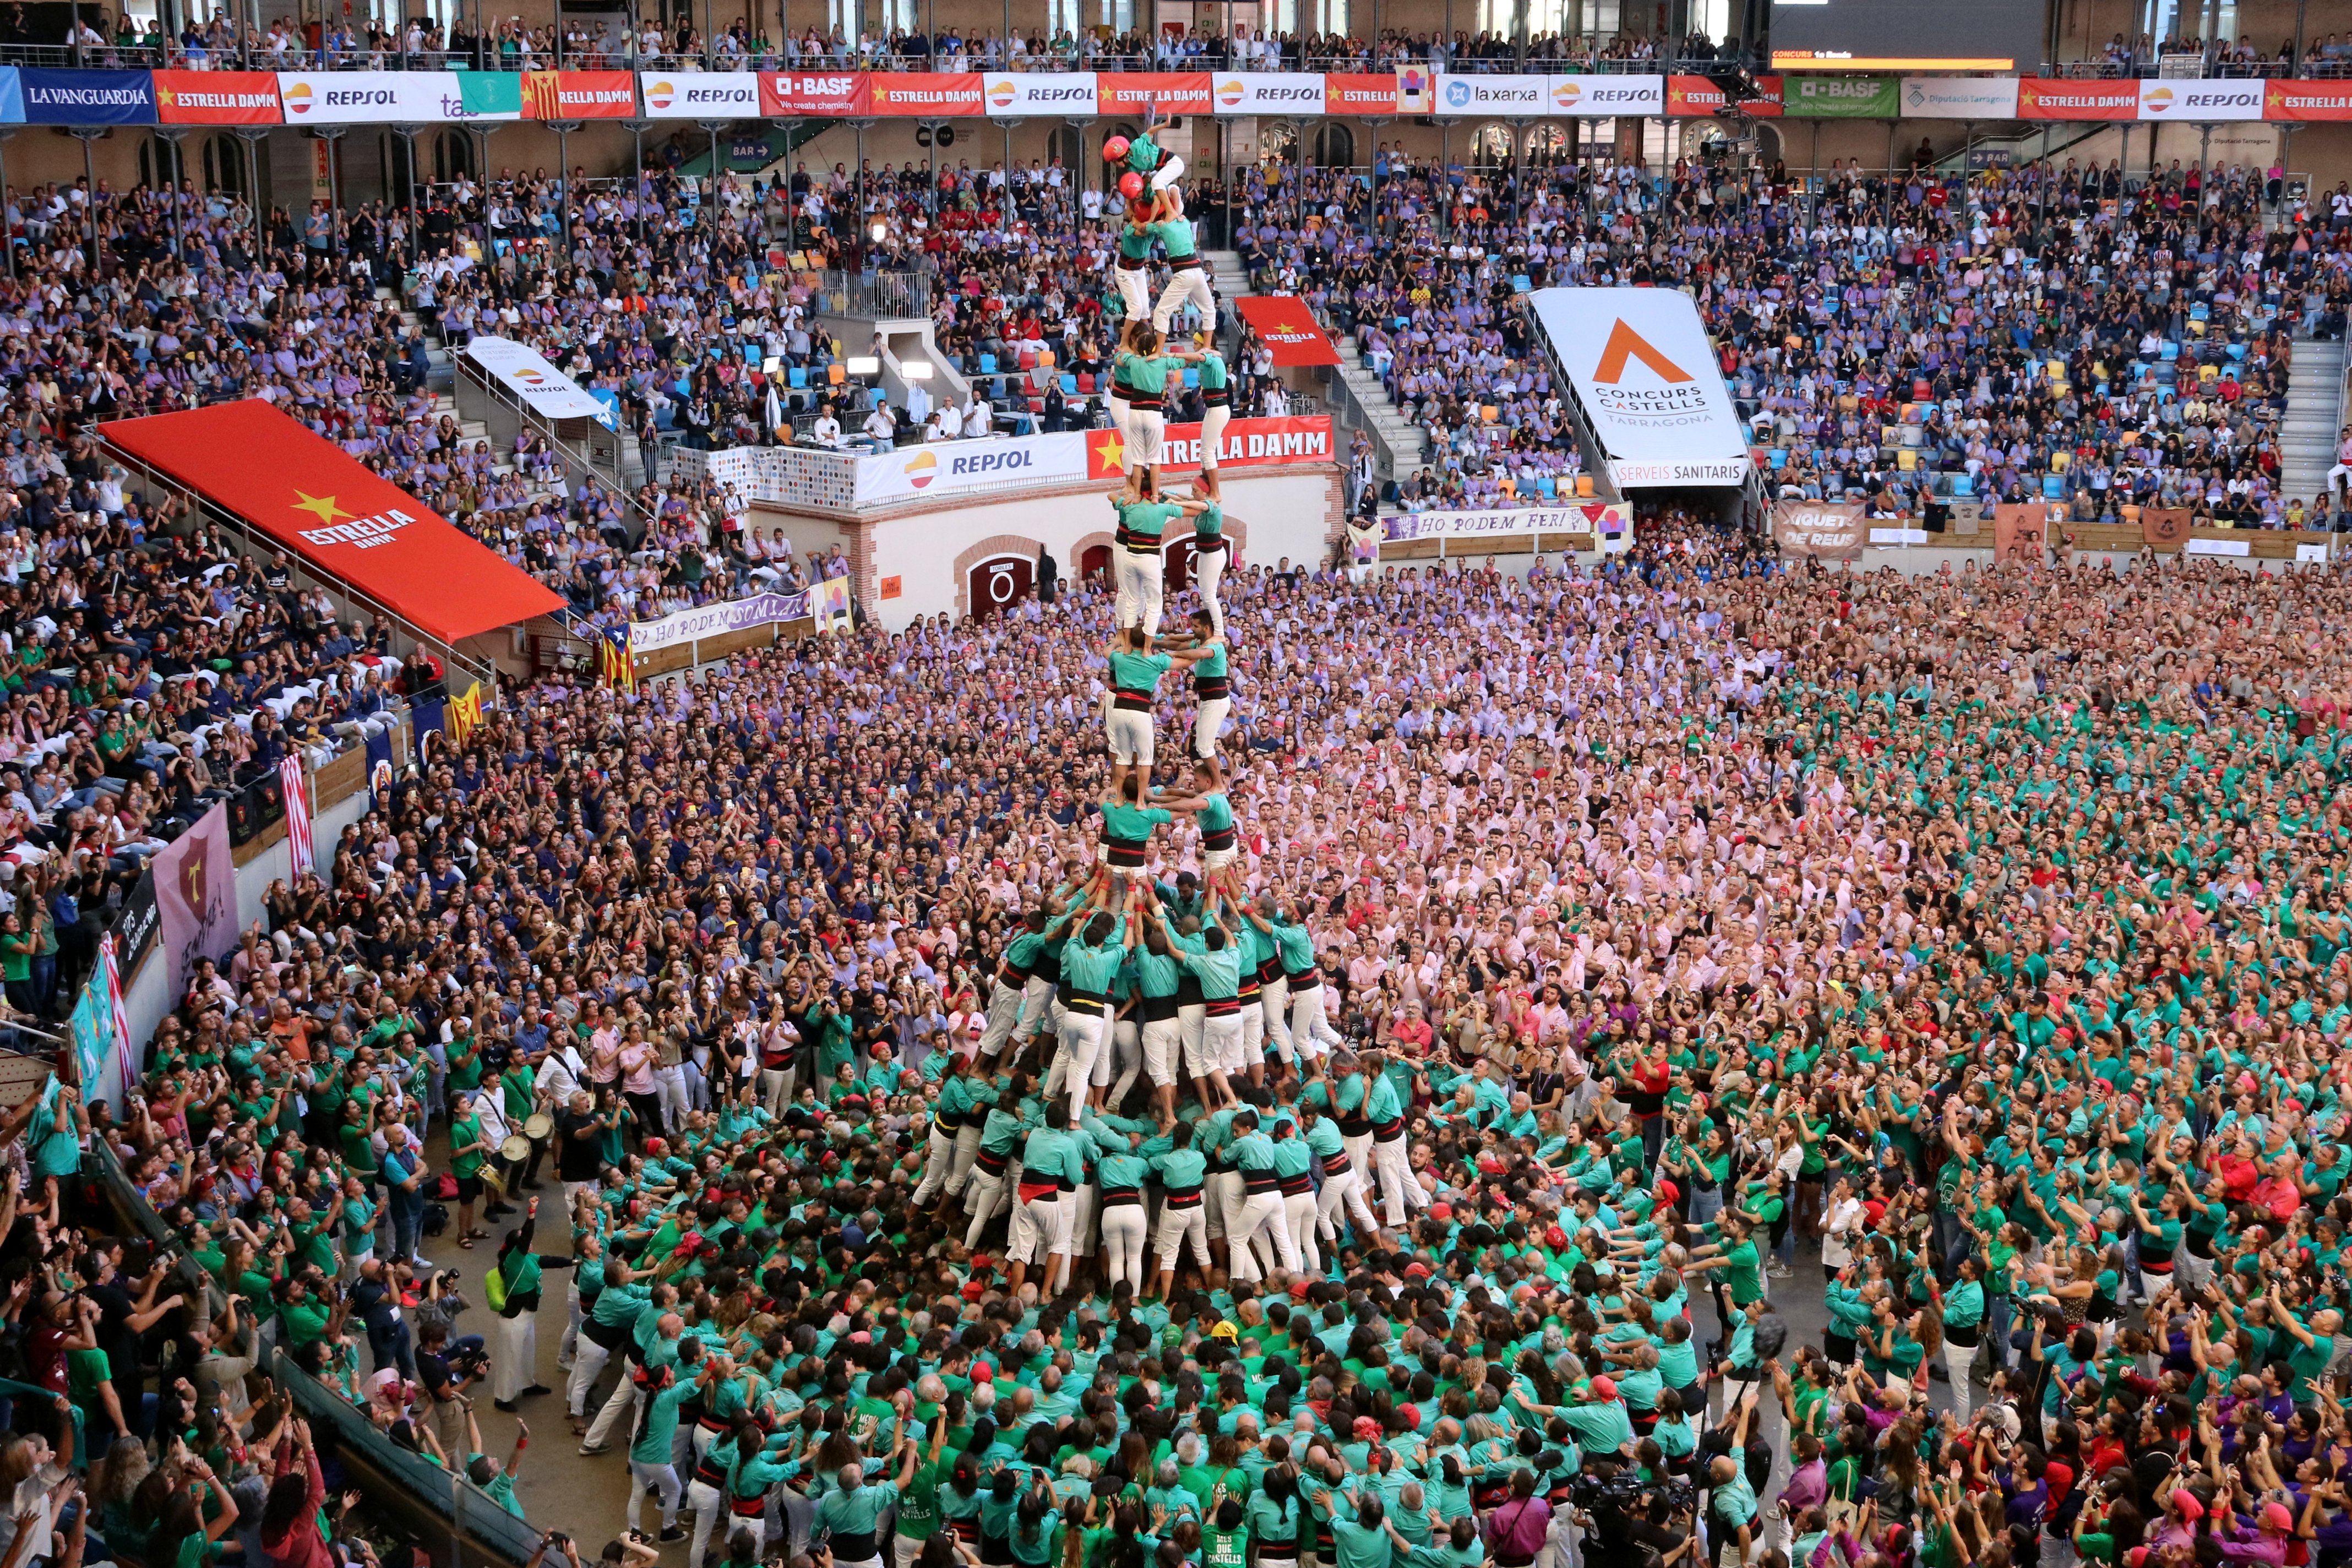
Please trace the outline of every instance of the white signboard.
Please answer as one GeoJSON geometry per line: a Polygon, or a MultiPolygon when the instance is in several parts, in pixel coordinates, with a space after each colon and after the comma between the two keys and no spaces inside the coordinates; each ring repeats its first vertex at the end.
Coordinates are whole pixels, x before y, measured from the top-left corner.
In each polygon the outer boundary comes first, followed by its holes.
{"type": "Polygon", "coordinates": [[[1541,117],[1549,113],[1549,79],[1542,75],[1445,75],[1438,79],[1434,96],[1435,112],[1442,116],[1502,115],[1515,117],[1541,117]]]}
{"type": "Polygon", "coordinates": [[[752,71],[709,72],[641,72],[640,88],[646,113],[651,119],[726,121],[760,118],[759,73],[752,71]]]}
{"type": "Polygon", "coordinates": [[[1580,117],[1656,116],[1664,114],[1665,79],[1661,76],[1568,75],[1549,77],[1546,112],[1555,116],[1580,117]]]}
{"type": "Polygon", "coordinates": [[[1694,300],[1673,289],[1544,289],[1530,296],[1536,314],[1612,462],[1617,485],[1743,484],[1750,467],[1746,441],[1694,300]]]}
{"type": "Polygon", "coordinates": [[[1002,117],[1061,115],[1075,118],[1093,118],[1097,112],[1097,84],[1094,73],[987,73],[983,82],[983,102],[990,115],[1002,117]]]}
{"type": "Polygon", "coordinates": [[[280,102],[286,125],[429,123],[498,117],[466,113],[458,75],[453,71],[278,72],[280,102]]]}
{"type": "Polygon", "coordinates": [[[2009,120],[2016,118],[2019,98],[2019,79],[2011,77],[1973,78],[1912,77],[1902,79],[1899,100],[1905,119],[2009,120]]]}
{"type": "Polygon", "coordinates": [[[1215,75],[1212,90],[1212,110],[1218,115],[1322,116],[1326,111],[1325,78],[1319,73],[1221,72],[1215,75]]]}
{"type": "Polygon", "coordinates": [[[1469,510],[1433,510],[1383,518],[1386,540],[1396,543],[1441,538],[1475,546],[1484,540],[1508,546],[1525,542],[1531,535],[1561,533],[1591,534],[1622,531],[1630,510],[1622,503],[1595,502],[1563,506],[1469,510]]]}
{"type": "Polygon", "coordinates": [[[1066,432],[1027,437],[929,443],[860,458],[857,468],[855,503],[861,507],[918,498],[927,499],[1013,484],[1045,486],[1085,480],[1087,469],[1084,432],[1066,432]]]}
{"type": "Polygon", "coordinates": [[[611,427],[617,422],[611,407],[544,358],[528,344],[498,337],[474,337],[463,351],[468,358],[513,393],[530,408],[546,418],[593,418],[611,427]]]}
{"type": "Polygon", "coordinates": [[[2260,79],[2158,79],[2141,81],[2137,118],[2142,122],[2179,121],[2191,123],[2263,120],[2266,89],[2260,79]]]}
{"type": "Polygon", "coordinates": [[[2247,541],[2191,537],[2185,545],[2186,553],[2221,556],[2251,556],[2251,543],[2247,541]]]}

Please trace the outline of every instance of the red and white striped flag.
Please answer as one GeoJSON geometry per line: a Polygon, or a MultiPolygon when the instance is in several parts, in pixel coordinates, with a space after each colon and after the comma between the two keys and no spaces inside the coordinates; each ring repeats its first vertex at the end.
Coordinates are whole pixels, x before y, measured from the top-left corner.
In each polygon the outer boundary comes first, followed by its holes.
{"type": "Polygon", "coordinates": [[[137,1086],[139,1074],[132,1058],[127,1009],[122,993],[116,937],[110,932],[100,940],[100,963],[104,980],[120,1080],[120,1090],[125,1100],[137,1086]]]}
{"type": "Polygon", "coordinates": [[[311,813],[301,757],[291,753],[280,760],[281,784],[294,879],[299,879],[314,869],[311,813]]]}

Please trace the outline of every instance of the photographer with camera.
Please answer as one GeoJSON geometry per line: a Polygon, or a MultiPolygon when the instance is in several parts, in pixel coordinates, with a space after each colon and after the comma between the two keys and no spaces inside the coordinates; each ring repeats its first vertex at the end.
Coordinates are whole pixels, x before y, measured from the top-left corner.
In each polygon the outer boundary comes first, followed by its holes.
{"type": "Polygon", "coordinates": [[[488,1358],[484,1341],[478,1336],[467,1336],[452,1341],[443,1321],[426,1321],[418,1330],[419,1347],[415,1357],[419,1380],[428,1399],[427,1416],[430,1428],[446,1453],[462,1453],[467,1446],[467,1418],[472,1405],[464,1391],[488,1375],[488,1358]]]}
{"type": "Polygon", "coordinates": [[[1696,1489],[1685,1480],[1666,1475],[1645,1480],[1636,1467],[1605,1458],[1597,1460],[1571,1484],[1571,1518],[1581,1535],[1584,1568],[1661,1568],[1688,1561],[1696,1553],[1697,1505],[1696,1489]]]}

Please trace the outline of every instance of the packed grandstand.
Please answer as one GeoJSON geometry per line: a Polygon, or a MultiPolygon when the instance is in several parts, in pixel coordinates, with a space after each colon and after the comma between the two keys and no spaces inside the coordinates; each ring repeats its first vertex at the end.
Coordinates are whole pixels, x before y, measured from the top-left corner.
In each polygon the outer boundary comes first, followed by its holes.
{"type": "Polygon", "coordinates": [[[2321,22],[2275,47],[2172,10],[1985,88],[2002,129],[1870,121],[1824,159],[1796,83],[1719,28],[1601,37],[1537,19],[1464,30],[1391,6],[1386,27],[1092,26],[799,26],[702,16],[147,17],[7,22],[0,117],[89,134],[9,146],[0,308],[0,981],[2,1567],[388,1568],[425,1560],[805,1568],[2336,1568],[2352,1558],[2347,748],[2352,150],[2322,135],[2352,49],[2321,22]],[[153,126],[197,72],[256,81],[247,123],[278,136],[334,72],[449,76],[462,113],[551,121],[607,90],[632,139],[492,176],[484,136],[436,178],[366,190],[170,145],[133,182],[96,177],[97,125],[153,126]],[[1167,116],[1147,88],[1118,124],[865,150],[893,76],[981,100],[981,72],[1144,78],[1238,70],[1307,79],[1323,117],[1167,116]],[[805,142],[666,122],[666,73],[856,98],[805,142]],[[1455,123],[1444,83],[1549,95],[1551,125],[1455,123]],[[2202,83],[2237,106],[2196,132],[2152,120],[2202,83]],[[1647,115],[1592,113],[1601,79],[1657,83],[1647,115]],[[2056,127],[2069,81],[2122,128],[2056,127]],[[1696,460],[1719,405],[1736,473],[1696,460]],[[1335,135],[1349,91],[1391,110],[1335,135]]]}

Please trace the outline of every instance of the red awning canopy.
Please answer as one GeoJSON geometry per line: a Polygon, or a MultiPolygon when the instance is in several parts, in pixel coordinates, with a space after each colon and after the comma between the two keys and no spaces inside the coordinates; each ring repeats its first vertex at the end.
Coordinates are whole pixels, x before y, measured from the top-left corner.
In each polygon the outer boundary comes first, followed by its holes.
{"type": "Polygon", "coordinates": [[[289,548],[322,574],[349,585],[446,645],[564,607],[563,598],[264,399],[247,399],[194,410],[105,424],[100,433],[110,445],[289,548]]]}
{"type": "Polygon", "coordinates": [[[1244,296],[1235,301],[1243,320],[1270,346],[1276,367],[1300,365],[1339,365],[1339,353],[1301,299],[1286,296],[1244,296]]]}

